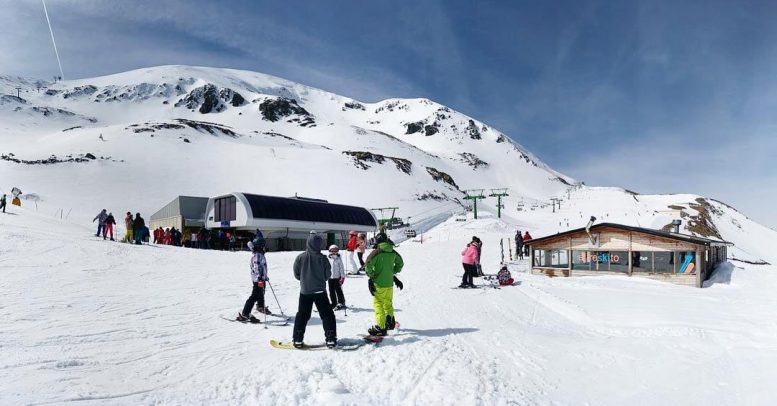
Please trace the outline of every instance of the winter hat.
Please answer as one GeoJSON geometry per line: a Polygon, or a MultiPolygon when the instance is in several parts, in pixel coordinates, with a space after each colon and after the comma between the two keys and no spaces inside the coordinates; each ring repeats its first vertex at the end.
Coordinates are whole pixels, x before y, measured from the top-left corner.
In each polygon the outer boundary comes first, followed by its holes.
{"type": "Polygon", "coordinates": [[[331,252],[332,251],[339,251],[339,247],[337,245],[333,244],[334,245],[329,246],[328,250],[331,252]]]}

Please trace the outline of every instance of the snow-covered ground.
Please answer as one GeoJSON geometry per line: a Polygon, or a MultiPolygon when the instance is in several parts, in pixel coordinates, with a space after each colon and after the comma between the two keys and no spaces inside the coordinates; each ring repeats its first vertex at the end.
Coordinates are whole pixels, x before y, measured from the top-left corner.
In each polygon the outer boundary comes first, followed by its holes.
{"type": "MultiPolygon", "coordinates": [[[[507,404],[620,405],[629,404],[748,405],[777,403],[773,382],[777,374],[776,270],[774,266],[726,265],[705,290],[625,277],[549,278],[526,274],[526,261],[510,265],[521,285],[499,289],[456,290],[461,269],[459,253],[472,234],[484,239],[483,267],[488,274],[498,270],[500,238],[512,237],[513,228],[491,217],[459,223],[452,219],[428,231],[423,242],[406,241],[398,247],[407,264],[400,276],[406,288],[394,294],[400,329],[378,346],[366,346],[351,352],[277,350],[267,344],[271,338],[290,339],[291,326],[242,325],[221,319],[235,316],[249,293],[248,254],[114,243],[95,238],[92,228],[13,206],[10,214],[0,214],[0,398],[0,405],[81,402],[88,404],[507,404]]],[[[364,277],[351,277],[343,285],[350,309],[347,317],[338,312],[338,337],[355,337],[373,323],[370,298],[364,277]]],[[[298,286],[290,271],[295,252],[267,254],[272,284],[285,313],[295,313],[298,286]]],[[[323,341],[322,326],[314,313],[305,340],[312,343],[323,341]]],[[[274,297],[268,292],[267,303],[277,312],[274,297]]]]}

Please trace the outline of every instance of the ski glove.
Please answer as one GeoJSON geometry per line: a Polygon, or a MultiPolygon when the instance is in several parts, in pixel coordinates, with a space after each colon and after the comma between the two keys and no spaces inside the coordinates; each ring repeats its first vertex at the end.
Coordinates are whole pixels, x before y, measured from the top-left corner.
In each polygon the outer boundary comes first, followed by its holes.
{"type": "Polygon", "coordinates": [[[403,288],[403,283],[395,276],[393,277],[394,283],[401,291],[403,288]]]}
{"type": "Polygon", "coordinates": [[[339,280],[339,284],[342,286],[344,283],[345,279],[346,278],[342,277],[339,280]]]}
{"type": "Polygon", "coordinates": [[[261,280],[257,282],[257,286],[260,288],[264,288],[265,286],[265,282],[261,280]]]}
{"type": "Polygon", "coordinates": [[[369,279],[368,282],[368,288],[370,292],[370,293],[373,297],[375,294],[375,286],[373,281],[371,280],[373,279],[369,279]]]}

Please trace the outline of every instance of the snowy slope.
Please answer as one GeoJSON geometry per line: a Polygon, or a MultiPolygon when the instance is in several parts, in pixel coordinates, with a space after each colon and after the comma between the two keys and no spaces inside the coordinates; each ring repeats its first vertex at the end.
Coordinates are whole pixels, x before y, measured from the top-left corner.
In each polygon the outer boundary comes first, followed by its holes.
{"type": "MultiPolygon", "coordinates": [[[[774,266],[726,265],[708,289],[697,289],[626,277],[548,278],[525,274],[526,261],[510,265],[521,286],[499,289],[458,290],[460,267],[459,251],[473,233],[484,240],[483,265],[487,273],[497,271],[499,239],[510,235],[513,227],[489,216],[463,223],[450,220],[429,231],[423,243],[407,241],[398,248],[405,259],[404,290],[395,292],[395,305],[402,328],[377,347],[365,347],[353,352],[302,352],[271,349],[270,338],[290,339],[291,326],[244,325],[220,319],[237,313],[249,292],[248,253],[230,253],[112,243],[89,237],[90,228],[24,209],[0,216],[0,298],[0,404],[32,404],[83,401],[98,404],[569,404],[621,405],[625,404],[768,405],[777,402],[772,380],[777,374],[777,325],[772,321],[777,302],[772,290],[777,280],[774,266]]],[[[356,336],[372,323],[371,300],[362,277],[350,277],[343,286],[350,309],[347,317],[338,312],[338,336],[344,340],[356,336]]],[[[285,312],[294,314],[299,289],[290,272],[295,253],[269,253],[271,283],[285,312]]],[[[305,337],[310,343],[324,340],[320,323],[314,314],[305,337]]],[[[278,308],[270,292],[266,302],[277,312],[278,308]]]]}
{"type": "MultiPolygon", "coordinates": [[[[482,188],[487,196],[492,188],[508,188],[503,215],[508,223],[537,237],[585,225],[590,216],[631,225],[662,228],[683,210],[683,231],[736,243],[735,256],[746,261],[777,263],[777,255],[769,248],[777,244],[777,233],[754,222],[724,204],[691,195],[643,196],[616,188],[586,187],[555,171],[495,128],[427,99],[390,99],[375,103],[362,102],[256,72],[186,66],[160,66],[95,78],[54,83],[0,75],[0,191],[7,192],[16,185],[35,200],[26,202],[45,214],[58,215],[86,224],[102,207],[120,214],[129,211],[150,215],[178,195],[209,196],[234,191],[290,196],[296,194],[367,207],[401,207],[397,215],[410,220],[414,227],[425,230],[467,207],[462,189],[482,188]],[[563,198],[562,208],[548,218],[551,197],[563,198]],[[22,87],[21,97],[16,97],[16,87],[22,87]]],[[[496,213],[496,198],[479,201],[480,212],[496,213]]]]}

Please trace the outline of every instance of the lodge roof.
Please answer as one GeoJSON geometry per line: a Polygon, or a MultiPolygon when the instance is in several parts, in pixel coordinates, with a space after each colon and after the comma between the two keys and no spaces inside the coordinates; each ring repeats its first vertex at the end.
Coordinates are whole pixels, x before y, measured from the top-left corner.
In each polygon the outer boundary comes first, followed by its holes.
{"type": "Polygon", "coordinates": [[[360,207],[329,203],[325,201],[303,198],[290,198],[243,193],[251,209],[254,218],[276,219],[343,224],[360,225],[372,227],[378,227],[375,218],[367,209],[360,207]]]}
{"type": "MultiPolygon", "coordinates": [[[[706,246],[719,245],[733,245],[732,243],[720,240],[716,240],[695,236],[652,229],[637,227],[614,223],[600,223],[591,226],[590,231],[603,228],[614,228],[657,236],[706,246]]],[[[530,245],[564,236],[585,232],[585,227],[584,227],[555,234],[526,241],[526,244],[530,245]]]]}

